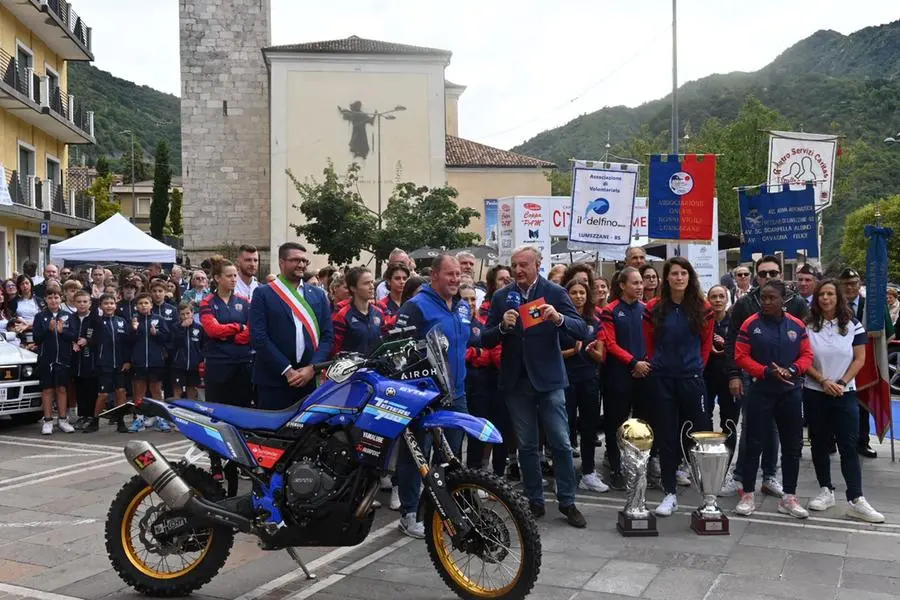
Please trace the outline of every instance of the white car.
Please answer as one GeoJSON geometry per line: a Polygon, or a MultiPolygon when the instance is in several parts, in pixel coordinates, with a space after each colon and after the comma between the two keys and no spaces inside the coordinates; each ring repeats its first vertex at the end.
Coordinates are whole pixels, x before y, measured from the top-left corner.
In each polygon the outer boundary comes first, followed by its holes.
{"type": "Polygon", "coordinates": [[[9,342],[16,339],[15,333],[0,332],[0,417],[10,417],[14,422],[23,423],[36,422],[42,414],[41,393],[37,370],[37,354],[9,342]]]}

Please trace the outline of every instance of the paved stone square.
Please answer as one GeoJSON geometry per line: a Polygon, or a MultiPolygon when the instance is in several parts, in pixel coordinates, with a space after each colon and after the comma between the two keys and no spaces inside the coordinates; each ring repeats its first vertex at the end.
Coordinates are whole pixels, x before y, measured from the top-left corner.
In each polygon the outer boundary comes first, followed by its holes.
{"type": "MultiPolygon", "coordinates": [[[[844,519],[845,502],[803,522],[778,514],[775,500],[767,497],[753,517],[744,518],[731,514],[731,536],[700,538],[689,529],[689,513],[700,501],[695,491],[681,487],[679,514],[659,521],[660,537],[623,539],[615,532],[615,517],[623,502],[622,493],[579,493],[578,502],[588,521],[587,530],[575,530],[565,524],[552,501],[540,526],[544,554],[540,577],[531,597],[546,600],[580,600],[626,598],[701,600],[835,599],[882,600],[900,598],[900,463],[891,463],[888,445],[881,445],[878,460],[863,460],[865,496],[889,519],[884,525],[870,525],[844,519]]],[[[98,435],[60,434],[42,438],[35,427],[14,427],[0,421],[0,600],[27,598],[43,600],[135,600],[139,595],[125,585],[110,568],[103,541],[103,523],[111,498],[132,473],[120,453],[125,436],[105,427],[98,435]]],[[[397,513],[381,508],[368,541],[354,548],[304,549],[301,554],[319,577],[315,582],[306,581],[285,552],[263,552],[249,536],[239,535],[224,570],[193,598],[231,600],[454,599],[431,565],[423,542],[403,537],[396,529],[397,513]]],[[[180,456],[190,444],[177,434],[143,433],[170,456],[180,456]]],[[[804,501],[817,492],[812,466],[805,447],[799,492],[804,501]]],[[[661,499],[660,491],[647,492],[651,506],[661,499]]],[[[833,461],[834,481],[841,482],[838,461],[833,461]]],[[[737,499],[722,499],[722,506],[730,511],[737,499]]],[[[843,499],[843,486],[839,482],[836,496],[843,499]]]]}

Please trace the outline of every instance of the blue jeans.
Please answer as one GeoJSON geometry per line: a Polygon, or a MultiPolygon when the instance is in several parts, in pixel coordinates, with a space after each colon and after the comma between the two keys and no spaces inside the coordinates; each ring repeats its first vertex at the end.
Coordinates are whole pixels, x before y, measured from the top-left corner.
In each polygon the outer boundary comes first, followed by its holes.
{"type": "MultiPolygon", "coordinates": [[[[422,482],[420,474],[404,440],[401,436],[396,442],[400,446],[397,458],[396,478],[401,506],[401,515],[418,512],[418,508],[422,482]]],[[[456,457],[460,457],[464,431],[460,429],[450,429],[443,431],[456,457]]],[[[424,455],[429,458],[431,453],[432,439],[431,433],[425,431],[420,427],[415,427],[414,433],[424,455]]],[[[459,412],[468,413],[466,395],[455,398],[450,409],[459,412]]]]}
{"type": "MultiPolygon", "coordinates": [[[[779,434],[774,419],[763,443],[761,458],[761,465],[763,476],[763,480],[777,477],[777,465],[779,449],[779,434]]],[[[746,415],[746,401],[741,401],[741,434],[738,441],[737,456],[733,473],[733,479],[738,482],[742,482],[743,476],[743,465],[746,458],[746,446],[747,442],[746,431],[747,424],[746,415]]],[[[745,400],[751,384],[750,378],[744,376],[743,381],[745,400]]]]}
{"type": "Polygon", "coordinates": [[[526,377],[522,377],[511,392],[506,393],[506,401],[518,444],[518,455],[525,494],[531,504],[544,505],[539,448],[540,437],[538,422],[539,418],[548,445],[552,451],[558,502],[561,509],[574,505],[576,486],[574,466],[570,441],[565,391],[561,389],[545,392],[536,392],[526,377]]]}

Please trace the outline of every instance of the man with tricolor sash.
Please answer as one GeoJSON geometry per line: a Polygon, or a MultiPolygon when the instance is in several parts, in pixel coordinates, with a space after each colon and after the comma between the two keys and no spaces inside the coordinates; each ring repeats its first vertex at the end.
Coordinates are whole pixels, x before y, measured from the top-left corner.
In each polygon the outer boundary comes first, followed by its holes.
{"type": "Polygon", "coordinates": [[[270,284],[258,287],[254,292],[250,312],[251,344],[256,352],[253,380],[258,390],[258,408],[276,410],[286,408],[312,391],[315,387],[313,364],[327,360],[333,344],[333,331],[328,299],[321,288],[303,283],[302,276],[309,263],[304,246],[294,242],[287,242],[279,247],[278,256],[280,273],[270,284]]]}

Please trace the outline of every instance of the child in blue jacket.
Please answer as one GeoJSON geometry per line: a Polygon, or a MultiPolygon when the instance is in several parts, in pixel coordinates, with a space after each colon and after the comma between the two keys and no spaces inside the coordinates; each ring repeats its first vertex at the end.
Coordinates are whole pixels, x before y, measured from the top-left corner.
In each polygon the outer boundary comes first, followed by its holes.
{"type": "MultiPolygon", "coordinates": [[[[136,298],[137,315],[133,318],[131,327],[133,378],[133,395],[135,399],[144,397],[149,389],[152,398],[163,400],[161,381],[165,375],[166,365],[166,347],[170,339],[170,329],[165,319],[159,315],[152,313],[153,304],[149,293],[141,293],[136,298]]],[[[145,422],[143,415],[139,415],[129,428],[129,432],[134,433],[144,430],[145,422]]],[[[170,430],[170,426],[162,419],[156,419],[156,429],[166,432],[170,430]]]]}
{"type": "MultiPolygon", "coordinates": [[[[109,393],[115,393],[115,406],[122,406],[126,401],[126,373],[130,370],[131,342],[131,325],[125,318],[117,314],[116,297],[105,293],[98,302],[102,313],[96,320],[96,328],[92,341],[94,348],[95,366],[97,373],[98,393],[91,422],[85,425],[83,432],[90,433],[99,430],[99,415],[107,406],[109,393]]],[[[117,431],[124,434],[128,431],[124,422],[124,417],[120,416],[116,419],[117,431]]]]}
{"type": "Polygon", "coordinates": [[[189,301],[183,301],[179,306],[179,321],[174,324],[170,346],[172,356],[171,375],[171,384],[173,392],[175,398],[181,398],[184,389],[188,398],[197,399],[197,389],[200,384],[199,366],[204,357],[203,351],[205,339],[203,329],[193,318],[193,304],[189,301]]]}
{"type": "Polygon", "coordinates": [[[72,343],[77,339],[77,332],[74,326],[75,322],[69,314],[61,311],[61,292],[58,285],[48,285],[45,292],[46,309],[36,315],[33,324],[33,341],[39,345],[38,371],[41,389],[43,410],[42,435],[49,435],[53,433],[52,407],[55,391],[58,419],[58,426],[61,431],[68,433],[75,432],[74,428],[67,420],[67,388],[69,381],[72,350],[72,343]]]}

